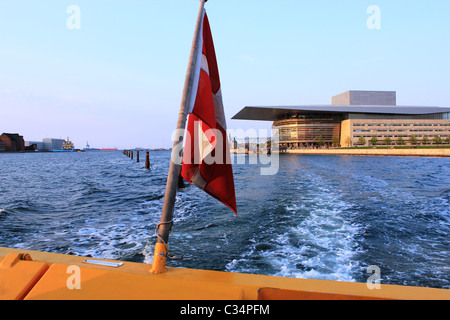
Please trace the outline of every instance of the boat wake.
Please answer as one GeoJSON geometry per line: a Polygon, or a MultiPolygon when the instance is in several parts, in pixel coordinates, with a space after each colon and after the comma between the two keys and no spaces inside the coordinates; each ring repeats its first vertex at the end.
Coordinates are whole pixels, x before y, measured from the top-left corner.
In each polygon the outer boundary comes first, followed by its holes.
{"type": "Polygon", "coordinates": [[[272,232],[267,227],[254,234],[247,252],[240,258],[232,260],[227,266],[227,271],[240,272],[263,273],[277,276],[346,281],[355,281],[354,273],[361,271],[357,256],[362,251],[356,239],[360,231],[360,226],[352,221],[348,212],[352,205],[341,199],[340,195],[334,192],[331,187],[327,187],[321,176],[309,173],[307,178],[296,180],[298,198],[292,200],[286,199],[287,203],[277,210],[271,221],[272,232]],[[273,233],[276,229],[283,232],[273,233]],[[304,181],[309,181],[307,187],[304,181]]]}

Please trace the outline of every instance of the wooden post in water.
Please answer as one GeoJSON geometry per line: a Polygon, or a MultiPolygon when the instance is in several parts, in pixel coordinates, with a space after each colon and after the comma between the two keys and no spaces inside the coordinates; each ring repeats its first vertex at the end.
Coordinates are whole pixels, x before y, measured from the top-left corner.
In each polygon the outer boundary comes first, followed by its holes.
{"type": "Polygon", "coordinates": [[[177,127],[177,132],[173,145],[163,205],[160,223],[158,224],[156,234],[158,239],[154,251],[154,256],[152,265],[150,272],[155,274],[167,271],[165,266],[168,250],[168,242],[173,223],[173,217],[178,181],[182,160],[180,157],[178,144],[183,143],[187,117],[188,108],[193,96],[193,90],[195,78],[195,66],[198,58],[199,50],[201,55],[200,40],[200,35],[202,27],[204,12],[204,8],[206,0],[200,0],[200,5],[189,61],[181,103],[178,116],[177,127]]]}
{"type": "Polygon", "coordinates": [[[146,154],[145,167],[146,169],[150,169],[150,164],[149,151],[147,151],[146,154]]]}
{"type": "Polygon", "coordinates": [[[137,162],[140,162],[139,153],[140,155],[139,151],[136,151],[136,156],[137,162]]]}
{"type": "Polygon", "coordinates": [[[131,156],[131,160],[133,160],[133,158],[134,152],[132,151],[130,151],[131,156]]]}

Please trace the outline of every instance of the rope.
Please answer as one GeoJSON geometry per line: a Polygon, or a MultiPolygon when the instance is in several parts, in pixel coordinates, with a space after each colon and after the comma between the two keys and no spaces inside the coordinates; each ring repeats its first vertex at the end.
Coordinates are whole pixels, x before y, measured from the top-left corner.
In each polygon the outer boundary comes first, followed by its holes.
{"type": "Polygon", "coordinates": [[[171,224],[171,228],[172,228],[174,224],[173,220],[172,220],[165,222],[161,222],[157,224],[155,231],[155,234],[158,239],[165,245],[167,246],[167,244],[161,236],[159,236],[158,230],[161,224],[162,225],[171,224]]]}
{"type": "MultiPolygon", "coordinates": [[[[160,226],[160,225],[171,224],[173,227],[174,223],[173,220],[170,220],[170,221],[158,223],[155,230],[155,235],[167,248],[167,244],[162,237],[159,236],[158,230],[160,226]]],[[[168,252],[166,256],[166,258],[168,258],[172,260],[182,260],[184,259],[183,255],[175,255],[171,253],[168,252]]],[[[155,254],[150,254],[153,255],[155,254]]]]}

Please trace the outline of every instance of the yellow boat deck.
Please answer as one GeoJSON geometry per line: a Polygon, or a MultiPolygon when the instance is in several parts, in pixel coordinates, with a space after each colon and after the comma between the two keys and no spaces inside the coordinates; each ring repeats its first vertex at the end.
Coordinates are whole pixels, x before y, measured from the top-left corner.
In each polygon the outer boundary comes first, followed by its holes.
{"type": "Polygon", "coordinates": [[[354,283],[320,280],[298,279],[277,277],[168,267],[167,272],[160,274],[149,273],[150,265],[140,263],[124,262],[119,266],[98,265],[84,262],[88,259],[103,262],[119,262],[110,260],[92,259],[83,257],[0,247],[0,299],[9,300],[17,299],[34,300],[121,300],[125,299],[168,300],[294,300],[377,299],[408,299],[412,300],[435,299],[450,299],[450,290],[442,289],[398,286],[382,284],[380,289],[369,289],[366,283],[354,283]]]}

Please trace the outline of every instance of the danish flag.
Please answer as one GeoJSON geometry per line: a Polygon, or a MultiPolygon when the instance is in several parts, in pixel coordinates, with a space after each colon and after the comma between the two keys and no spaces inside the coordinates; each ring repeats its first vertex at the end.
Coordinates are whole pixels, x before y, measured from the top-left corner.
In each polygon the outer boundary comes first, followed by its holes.
{"type": "Polygon", "coordinates": [[[235,191],[233,174],[226,131],[226,126],[218,67],[209,22],[204,9],[201,26],[199,44],[194,68],[194,82],[192,98],[187,108],[189,116],[181,172],[182,177],[187,181],[203,190],[226,205],[237,214],[235,191]]]}

